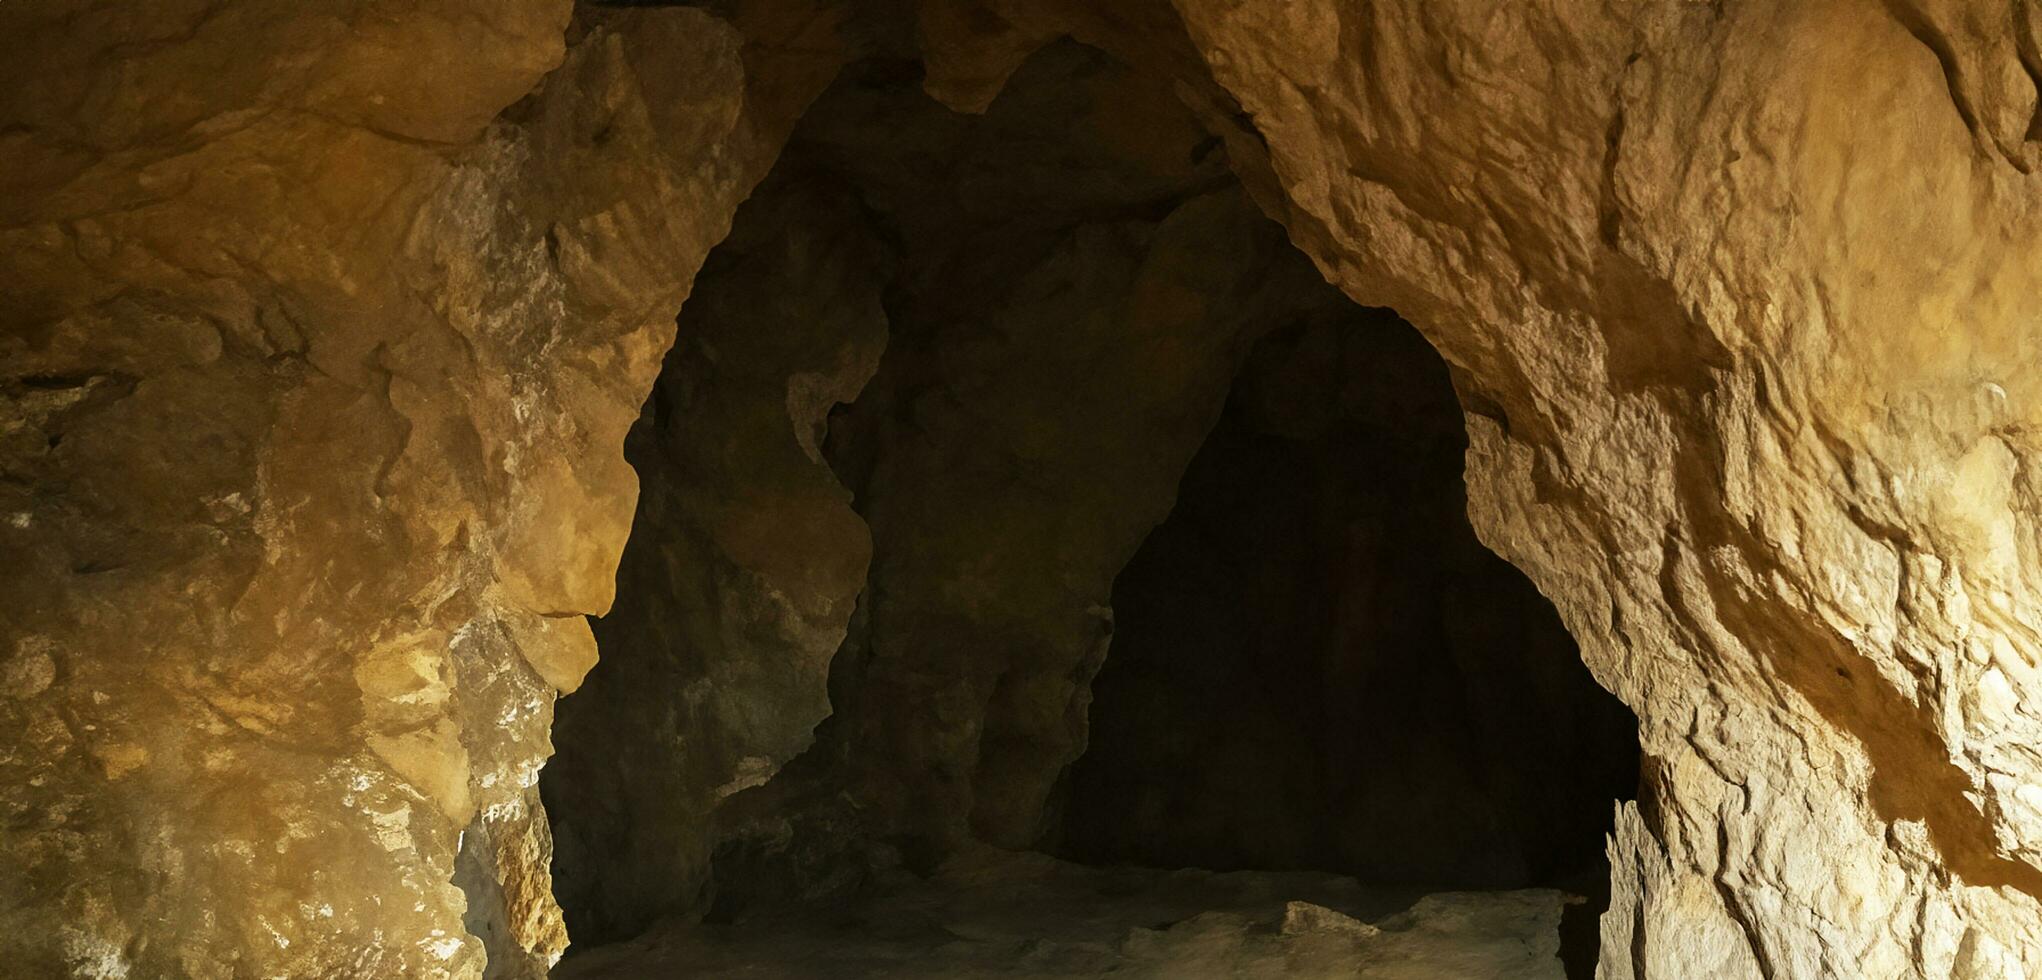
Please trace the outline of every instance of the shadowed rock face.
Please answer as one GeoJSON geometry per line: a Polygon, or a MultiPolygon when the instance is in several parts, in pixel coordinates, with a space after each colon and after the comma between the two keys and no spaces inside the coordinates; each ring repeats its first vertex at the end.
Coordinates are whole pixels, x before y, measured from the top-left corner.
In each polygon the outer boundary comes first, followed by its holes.
{"type": "Polygon", "coordinates": [[[612,672],[596,676],[563,710],[545,786],[569,926],[586,942],[628,938],[662,916],[711,908],[723,919],[767,901],[843,892],[899,863],[924,871],[967,840],[1165,864],[1329,869],[1446,886],[1520,886],[1597,866],[1612,801],[1635,785],[1635,743],[1621,708],[1591,682],[1549,607],[1468,531],[1459,475],[1466,438],[1444,365],[1395,317],[1371,316],[1330,291],[1240,192],[1213,137],[1154,80],[1094,50],[1064,42],[1030,56],[978,118],[929,99],[914,66],[883,57],[853,67],[819,100],[698,279],[666,368],[628,447],[645,486],[615,610],[596,625],[612,672]],[[1201,564],[1237,577],[1204,591],[1172,594],[1169,575],[1201,564]],[[1114,580],[1134,576],[1133,632],[1116,630],[1114,580]],[[1204,556],[1181,553],[1186,525],[1236,541],[1204,556]],[[1168,557],[1127,561],[1174,502],[1184,518],[1150,541],[1168,557]],[[1093,705],[1092,673],[1114,663],[1117,705],[1093,705]],[[1087,756],[1088,718],[1115,724],[1116,739],[1087,756]],[[812,751],[775,776],[827,714],[812,751]],[[1249,445],[1259,436],[1296,443],[1295,451],[1249,445]],[[1232,387],[1235,408],[1209,437],[1232,387]]]}
{"type": "Polygon", "coordinates": [[[1214,143],[1165,88],[1092,50],[1066,43],[1035,55],[982,117],[961,116],[924,95],[915,66],[882,57],[851,69],[806,118],[773,176],[743,209],[680,319],[680,340],[631,445],[646,487],[615,610],[596,631],[620,669],[566,709],[545,793],[559,812],[561,877],[588,906],[570,897],[570,923],[597,937],[624,938],[662,914],[703,908],[707,848],[723,846],[721,899],[828,888],[902,858],[868,854],[874,845],[925,863],[973,836],[1020,848],[1038,843],[1054,824],[1049,794],[1083,746],[1088,679],[1106,649],[1111,580],[1167,506],[1176,480],[1217,413],[1239,358],[1255,335],[1305,311],[1343,305],[1239,191],[1214,143]],[[793,771],[762,785],[827,714],[819,744],[793,771]],[[785,463],[762,467],[763,444],[785,463]]]}
{"type": "MultiPolygon", "coordinates": [[[[1615,905],[1604,921],[1603,975],[2020,977],[2042,972],[2042,10],[2001,0],[1793,0],[1618,4],[1025,0],[860,4],[855,22],[802,3],[576,10],[560,0],[93,5],[35,0],[0,9],[0,961],[30,976],[476,976],[540,972],[563,943],[534,791],[556,693],[579,685],[597,650],[582,617],[608,612],[637,486],[623,446],[668,348],[674,310],[800,113],[848,57],[927,67],[926,89],[947,104],[987,114],[930,125],[895,97],[919,69],[810,119],[836,175],[878,216],[888,349],[871,369],[870,318],[831,307],[849,333],[813,347],[763,345],[758,377],[702,397],[734,424],[789,438],[728,470],[791,495],[793,521],[745,490],[679,486],[640,511],[700,539],[646,547],[634,575],[753,600],[699,623],[619,610],[618,634],[677,637],[690,649],[649,652],[710,689],[671,712],[646,699],[622,715],[652,719],[670,743],[619,819],[642,822],[665,799],[685,826],[650,829],[677,875],[631,886],[680,912],[702,904],[703,847],[716,877],[804,891],[904,854],[919,866],[968,839],[1030,844],[1053,826],[1058,775],[1080,754],[1113,576],[1166,511],[1240,361],[1259,334],[1336,297],[1399,310],[1450,363],[1466,418],[1468,514],[1478,536],[1549,596],[1598,681],[1636,710],[1646,779],[1609,844],[1615,905]],[[827,656],[831,717],[813,748],[765,783],[741,791],[799,748],[827,656]],[[1074,37],[1127,67],[1030,78],[1074,37]],[[812,430],[829,405],[866,384],[823,440],[812,430]],[[763,392],[785,386],[786,423],[759,408],[763,392]],[[836,484],[871,534],[870,562],[836,484]]],[[[714,446],[643,435],[633,455],[650,471],[701,465],[714,446]]],[[[639,845],[595,819],[573,831],[592,850],[639,845]]],[[[708,349],[676,351],[683,378],[721,378],[708,349]]],[[[629,784],[628,770],[584,773],[582,786],[629,784]]]]}
{"type": "MultiPolygon", "coordinates": [[[[1111,634],[1110,580],[1166,509],[1174,482],[1217,413],[1235,366],[1252,337],[1309,304],[1337,302],[1228,177],[1216,146],[1159,85],[1095,53],[1068,44],[1032,58],[956,148],[948,187],[895,177],[944,170],[890,157],[872,135],[908,128],[870,125],[857,109],[825,116],[825,138],[863,166],[876,207],[897,215],[907,259],[889,301],[894,336],[871,387],[832,422],[829,451],[874,533],[874,560],[855,636],[833,670],[834,717],[818,751],[834,759],[866,834],[935,854],[970,835],[1012,848],[1034,845],[1051,825],[1045,807],[1061,771],[1083,750],[1087,688],[1111,634]]],[[[887,103],[904,97],[953,126],[965,121],[902,86],[864,112],[891,119],[887,103]]]]}
{"type": "Polygon", "coordinates": [[[814,726],[827,715],[826,674],[864,581],[870,546],[867,530],[822,458],[819,439],[830,407],[855,396],[875,368],[887,331],[879,294],[890,253],[861,222],[855,201],[836,187],[782,177],[742,209],[731,236],[713,253],[679,322],[676,343],[625,449],[641,480],[638,513],[620,568],[618,603],[593,625],[607,667],[561,708],[553,738],[560,751],[541,776],[543,792],[554,810],[559,892],[574,936],[592,942],[635,936],[659,913],[697,905],[707,871],[709,814],[721,799],[762,782],[809,743],[814,726]]]}
{"type": "Polygon", "coordinates": [[[1524,888],[1597,868],[1614,800],[1631,795],[1637,779],[1635,728],[1626,710],[1589,678],[1557,616],[1520,573],[1480,546],[1467,524],[1461,474],[1465,435],[1445,367],[1409,326],[1387,312],[1350,309],[1264,337],[1233,384],[1225,412],[1187,469],[1169,517],[1151,533],[1114,584],[1115,638],[1093,689],[1090,747],[1070,772],[1061,851],[1092,861],[1130,861],[1166,867],[1319,869],[1353,874],[1365,881],[1461,888],[1524,888]]]}

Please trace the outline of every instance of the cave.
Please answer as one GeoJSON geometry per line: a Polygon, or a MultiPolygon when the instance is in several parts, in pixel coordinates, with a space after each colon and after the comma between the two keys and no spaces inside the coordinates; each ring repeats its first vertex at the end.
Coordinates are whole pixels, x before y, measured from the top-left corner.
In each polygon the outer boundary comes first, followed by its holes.
{"type": "Polygon", "coordinates": [[[1224,412],[1186,471],[1170,512],[1114,580],[1115,637],[1094,684],[1087,752],[1070,769],[1057,850],[1087,863],[1341,871],[1368,882],[1460,890],[1568,884],[1593,890],[1613,801],[1632,797],[1637,779],[1636,721],[1589,677],[1556,613],[1521,574],[1481,546],[1465,521],[1460,413],[1443,362],[1391,311],[1354,309],[1330,322],[1290,325],[1259,340],[1233,383],[1224,412]]]}
{"type": "Polygon", "coordinates": [[[526,978],[678,975],[1160,977],[2020,978],[2042,975],[2042,6],[1995,0],[1464,3],[1460,0],[179,0],[142,4],[15,0],[0,13],[0,673],[0,973],[29,978],[526,978]]]}
{"type": "Polygon", "coordinates": [[[558,709],[554,757],[539,780],[555,841],[553,884],[578,951],[562,963],[567,975],[647,975],[691,969],[861,975],[873,959],[898,962],[889,975],[964,976],[996,972],[1018,938],[1051,976],[1176,968],[1219,916],[1241,931],[1240,953],[1266,965],[1309,954],[1327,971],[1397,955],[1439,971],[1491,954],[1495,976],[1592,970],[1612,813],[1638,783],[1636,720],[1591,678],[1557,613],[1522,574],[1482,546],[1466,518],[1464,421],[1447,365],[1407,322],[1334,291],[1242,189],[1219,137],[1163,83],[1095,48],[1062,40],[1030,54],[979,114],[933,99],[917,60],[879,56],[847,67],[808,111],[697,277],[663,370],[625,446],[642,488],[611,614],[594,622],[601,664],[558,709]],[[1471,917],[1433,953],[1359,940],[1371,922],[1448,921],[1471,917]],[[1156,937],[1157,950],[1087,958],[1102,921],[1156,937]],[[1097,920],[1076,931],[1039,905],[1074,888],[1097,920]],[[898,905],[936,896],[959,917],[901,926],[898,905]],[[1467,893],[1454,913],[1410,911],[1429,893],[1467,893]],[[879,921],[877,944],[844,938],[844,920],[879,921]]]}

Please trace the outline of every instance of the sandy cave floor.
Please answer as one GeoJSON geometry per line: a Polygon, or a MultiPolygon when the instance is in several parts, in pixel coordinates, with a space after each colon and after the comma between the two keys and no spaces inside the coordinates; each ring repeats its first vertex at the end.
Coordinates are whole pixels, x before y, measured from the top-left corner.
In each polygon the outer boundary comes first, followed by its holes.
{"type": "Polygon", "coordinates": [[[731,924],[668,926],[632,941],[573,954],[554,969],[555,978],[1049,978],[1360,977],[1385,980],[1562,980],[1561,924],[1570,905],[1579,916],[1583,899],[1552,889],[1424,894],[1363,886],[1350,878],[1316,873],[1233,872],[1085,867],[1037,854],[984,850],[958,857],[928,880],[902,874],[859,901],[789,908],[756,914],[731,924]]]}

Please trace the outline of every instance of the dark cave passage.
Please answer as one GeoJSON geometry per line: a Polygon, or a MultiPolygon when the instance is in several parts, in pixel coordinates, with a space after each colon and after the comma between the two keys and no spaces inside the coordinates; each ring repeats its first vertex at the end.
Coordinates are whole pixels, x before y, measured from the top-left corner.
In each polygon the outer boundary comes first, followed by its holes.
{"type": "MultiPolygon", "coordinates": [[[[993,929],[1063,950],[1091,949],[1056,908],[1104,902],[1096,922],[1190,919],[1202,907],[1264,917],[1271,887],[1370,922],[1398,912],[1427,890],[1603,887],[1602,843],[1614,801],[1633,792],[1638,752],[1630,714],[1592,681],[1554,611],[1520,573],[1479,545],[1465,515],[1461,413],[1443,360],[1393,312],[1361,308],[1329,286],[1231,173],[1224,146],[1167,85],[1069,41],[1032,55],[983,116],[957,114],[927,97],[913,62],[881,57],[849,68],[814,107],[698,276],[663,371],[625,448],[642,488],[613,612],[593,624],[603,662],[558,710],[557,755],[540,776],[555,839],[554,884],[578,949],[632,939],[663,919],[783,933],[952,904],[975,921],[875,929],[883,959],[955,931],[993,929]],[[1184,888],[1181,868],[1243,873],[1184,888]]],[[[1497,896],[1472,943],[1554,933],[1558,898],[1497,896]]],[[[843,935],[823,931],[812,954],[834,957],[843,935]]]]}
{"type": "Polygon", "coordinates": [[[1090,747],[1070,773],[1060,852],[1079,860],[1177,867],[1337,870],[1368,881],[1445,888],[1515,888],[1573,880],[1599,867],[1613,801],[1633,794],[1639,765],[1634,717],[1590,677],[1557,614],[1521,573],[1481,546],[1468,523],[1461,474],[1465,437],[1446,366],[1413,329],[1389,311],[1354,309],[1342,317],[1286,327],[1261,339],[1235,382],[1222,417],[1186,471],[1173,509],[1115,581],[1113,647],[1092,687],[1090,747]]]}

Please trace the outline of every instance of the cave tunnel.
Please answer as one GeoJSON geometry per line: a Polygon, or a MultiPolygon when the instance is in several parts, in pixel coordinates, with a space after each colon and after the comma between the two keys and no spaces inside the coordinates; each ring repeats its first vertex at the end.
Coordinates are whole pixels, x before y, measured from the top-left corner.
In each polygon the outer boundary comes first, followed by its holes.
{"type": "Polygon", "coordinates": [[[1423,963],[1438,943],[1514,977],[1591,970],[1611,811],[1638,783],[1636,721],[1590,677],[1552,605],[1474,536],[1461,477],[1467,438],[1447,363],[1393,311],[1358,306],[1329,286],[1232,172],[1223,136],[1167,84],[1066,40],[1029,56],[981,116],[931,100],[915,61],[879,56],[851,66],[809,111],[696,280],[661,377],[626,445],[642,491],[611,614],[594,622],[602,663],[558,710],[555,757],[540,778],[555,840],[554,881],[575,947],[555,975],[991,975],[1021,963],[1031,975],[1203,975],[1189,958],[1223,936],[1247,975],[1337,975],[1372,956],[1423,963]]]}
{"type": "Polygon", "coordinates": [[[1388,311],[1356,309],[1335,321],[1282,328],[1259,341],[1233,384],[1223,415],[1189,466],[1170,513],[1114,581],[1115,639],[1092,689],[1090,747],[1071,769],[1060,848],[1077,860],[1218,868],[1339,870],[1370,881],[1458,888],[1507,888],[1566,881],[1597,866],[1611,799],[1628,796],[1638,777],[1633,719],[1590,678],[1556,613],[1521,573],[1482,547],[1468,525],[1461,482],[1462,425],[1444,365],[1416,332],[1388,311]]]}

